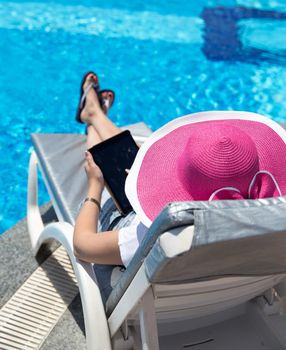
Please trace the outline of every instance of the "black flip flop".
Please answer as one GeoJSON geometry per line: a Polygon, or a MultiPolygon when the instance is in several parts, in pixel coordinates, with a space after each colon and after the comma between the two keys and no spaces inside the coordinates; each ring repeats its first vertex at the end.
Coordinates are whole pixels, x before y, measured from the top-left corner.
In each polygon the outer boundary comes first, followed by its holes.
{"type": "Polygon", "coordinates": [[[115,92],[112,90],[109,89],[99,90],[99,101],[102,109],[105,108],[107,113],[110,108],[111,108],[114,102],[115,98],[115,92]],[[107,98],[104,98],[103,95],[104,93],[108,93],[111,94],[111,99],[107,98]]]}
{"type": "MultiPolygon", "coordinates": [[[[115,92],[113,90],[107,89],[103,89],[105,90],[100,90],[98,94],[99,98],[100,105],[102,109],[105,108],[106,108],[106,112],[105,113],[109,112],[108,111],[112,106],[114,102],[115,98],[115,92]],[[112,97],[110,100],[108,98],[104,98],[103,95],[105,92],[111,93],[112,97]]],[[[87,135],[87,131],[88,125],[85,130],[85,134],[87,135]]]]}
{"type": "Polygon", "coordinates": [[[86,96],[90,89],[93,88],[98,95],[99,98],[99,87],[98,78],[96,74],[94,72],[90,71],[83,76],[81,83],[80,93],[80,97],[78,106],[76,114],[76,121],[80,122],[78,123],[83,123],[80,118],[80,115],[82,111],[85,106],[86,96]],[[97,79],[97,83],[90,83],[90,84],[86,90],[84,92],[83,86],[87,77],[90,74],[94,74],[97,79]]]}

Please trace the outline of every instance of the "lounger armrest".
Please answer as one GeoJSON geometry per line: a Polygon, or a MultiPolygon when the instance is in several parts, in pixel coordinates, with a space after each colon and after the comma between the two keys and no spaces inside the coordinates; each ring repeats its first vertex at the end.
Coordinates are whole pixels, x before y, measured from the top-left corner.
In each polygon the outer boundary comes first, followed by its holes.
{"type": "MultiPolygon", "coordinates": [[[[87,263],[77,259],[74,254],[73,247],[73,233],[74,229],[72,225],[64,222],[58,222],[49,224],[44,228],[41,234],[37,243],[41,246],[45,242],[49,240],[53,239],[63,245],[69,256],[71,262],[73,266],[79,284],[80,286],[82,282],[90,284],[90,281],[93,287],[97,283],[93,268],[91,263],[87,263]]],[[[98,288],[96,285],[96,291],[98,288]]]]}
{"type": "Polygon", "coordinates": [[[87,346],[88,349],[111,349],[109,333],[104,307],[97,281],[92,264],[81,261],[74,256],[73,249],[73,229],[72,225],[62,222],[57,223],[52,223],[46,226],[42,232],[37,243],[39,246],[47,240],[54,239],[63,245],[68,254],[74,270],[78,284],[81,298],[84,316],[86,334],[87,346]],[[96,324],[96,329],[93,328],[96,324]]]}

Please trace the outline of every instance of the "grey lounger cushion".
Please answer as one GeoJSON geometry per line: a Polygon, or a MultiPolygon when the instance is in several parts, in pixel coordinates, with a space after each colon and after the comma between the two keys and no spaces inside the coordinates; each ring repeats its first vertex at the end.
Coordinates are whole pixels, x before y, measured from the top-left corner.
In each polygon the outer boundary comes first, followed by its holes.
{"type": "Polygon", "coordinates": [[[151,283],[168,284],[178,284],[229,276],[253,276],[286,273],[286,267],[286,197],[280,197],[259,200],[192,202],[171,203],[165,208],[153,223],[138,250],[127,269],[120,279],[107,300],[106,307],[108,315],[112,312],[144,260],[146,275],[151,283]],[[189,252],[180,255],[172,259],[167,258],[157,238],[163,233],[173,228],[180,227],[194,224],[195,229],[192,246],[189,252]]]}
{"type": "Polygon", "coordinates": [[[86,138],[85,135],[75,134],[32,134],[32,141],[46,182],[50,191],[50,195],[59,219],[74,225],[80,202],[85,197],[86,191],[86,178],[83,167],[84,159],[85,142],[86,138]]]}

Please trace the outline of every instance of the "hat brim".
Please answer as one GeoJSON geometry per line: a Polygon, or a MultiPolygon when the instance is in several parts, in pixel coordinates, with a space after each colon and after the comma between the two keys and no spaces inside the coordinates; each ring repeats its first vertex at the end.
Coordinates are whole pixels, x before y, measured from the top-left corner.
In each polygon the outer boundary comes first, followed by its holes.
{"type": "Polygon", "coordinates": [[[270,119],[255,113],[235,111],[207,111],[188,115],[173,120],[153,133],[145,142],[141,147],[131,168],[125,184],[125,192],[133,208],[138,215],[142,223],[148,227],[167,203],[175,201],[189,201],[194,200],[189,192],[184,189],[176,174],[176,165],[179,157],[184,149],[189,138],[196,127],[202,127],[204,123],[221,122],[238,127],[250,136],[257,148],[260,169],[271,172],[279,184],[282,194],[286,193],[286,179],[284,169],[286,169],[286,131],[278,124],[270,119]]]}

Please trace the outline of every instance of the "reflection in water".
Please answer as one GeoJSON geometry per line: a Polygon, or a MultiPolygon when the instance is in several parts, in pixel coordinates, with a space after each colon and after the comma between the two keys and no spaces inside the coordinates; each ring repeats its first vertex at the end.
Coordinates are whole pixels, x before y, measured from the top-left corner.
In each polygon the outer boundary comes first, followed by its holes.
{"type": "MultiPolygon", "coordinates": [[[[286,20],[286,13],[282,13],[277,11],[265,10],[242,7],[216,7],[212,8],[204,8],[201,16],[205,23],[204,32],[204,43],[202,49],[205,55],[209,60],[238,61],[253,63],[259,63],[259,61],[268,61],[273,63],[284,64],[286,63],[286,51],[282,49],[275,51],[253,47],[245,47],[242,42],[239,30],[240,28],[240,21],[248,19],[273,20],[273,22],[279,20],[286,20]]],[[[271,36],[268,36],[267,40],[271,40],[271,36]]],[[[261,21],[261,26],[263,26],[263,21],[261,21]]]]}

